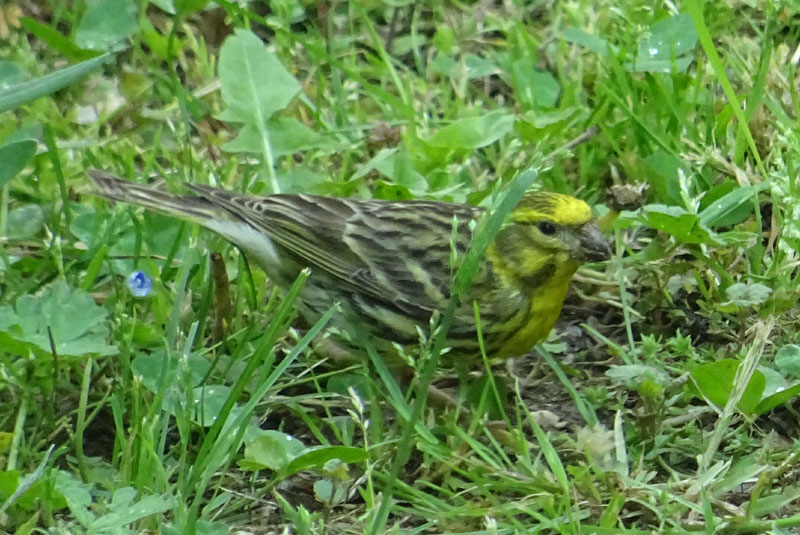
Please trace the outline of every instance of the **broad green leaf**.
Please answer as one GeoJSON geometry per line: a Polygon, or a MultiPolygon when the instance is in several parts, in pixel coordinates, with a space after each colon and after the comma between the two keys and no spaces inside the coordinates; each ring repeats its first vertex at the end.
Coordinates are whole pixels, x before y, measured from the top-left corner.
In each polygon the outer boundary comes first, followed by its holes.
{"type": "Polygon", "coordinates": [[[38,140],[42,138],[43,132],[43,127],[41,123],[35,122],[18,128],[11,133],[3,140],[3,144],[9,144],[13,142],[32,140],[38,140]]]}
{"type": "Polygon", "coordinates": [[[532,143],[537,143],[555,136],[560,136],[566,127],[578,120],[581,115],[585,115],[585,111],[577,107],[568,107],[560,109],[545,110],[541,109],[530,110],[517,117],[514,127],[515,132],[521,140],[532,143]]]}
{"type": "Polygon", "coordinates": [[[335,145],[329,137],[319,134],[293,117],[275,117],[268,122],[268,129],[272,143],[273,154],[277,157],[311,149],[333,150],[335,145]]]}
{"type": "Polygon", "coordinates": [[[795,344],[789,344],[782,347],[777,353],[774,359],[775,364],[782,373],[789,375],[795,378],[800,378],[800,346],[795,344]]]}
{"type": "Polygon", "coordinates": [[[752,507],[747,509],[748,513],[755,519],[774,514],[797,499],[800,495],[800,490],[793,486],[789,486],[779,493],[766,496],[759,495],[756,502],[752,507]]]}
{"type": "MultiPolygon", "coordinates": [[[[758,186],[740,187],[736,187],[727,193],[713,201],[700,211],[699,215],[702,222],[710,227],[727,226],[741,222],[752,213],[754,208],[753,197],[759,190],[764,188],[768,183],[763,182],[758,186]]],[[[716,192],[708,192],[712,194],[716,192]]]]}
{"type": "Polygon", "coordinates": [[[647,173],[646,179],[648,184],[654,191],[657,197],[660,201],[669,205],[683,205],[680,190],[680,174],[688,174],[688,170],[679,159],[665,151],[659,149],[655,152],[644,159],[644,169],[647,173]]]}
{"type": "Polygon", "coordinates": [[[347,463],[357,463],[366,460],[368,457],[367,451],[361,448],[342,446],[318,446],[320,447],[309,448],[299,454],[290,461],[281,472],[282,477],[287,477],[303,470],[315,468],[321,468],[328,462],[335,459],[347,463]]]}
{"type": "Polygon", "coordinates": [[[761,400],[755,408],[754,412],[759,415],[767,412],[778,406],[783,404],[800,395],[800,382],[773,394],[765,397],[761,400]]]}
{"type": "Polygon", "coordinates": [[[368,400],[372,391],[370,387],[370,383],[364,375],[353,373],[338,373],[333,375],[328,379],[325,390],[328,392],[337,393],[346,397],[350,397],[349,388],[352,388],[361,399],[368,400]]]}
{"type": "Polygon", "coordinates": [[[431,146],[450,149],[474,149],[483,147],[495,142],[508,133],[512,128],[515,120],[513,115],[503,110],[497,110],[484,115],[457,120],[442,128],[426,142],[431,146]]]}
{"type": "Polygon", "coordinates": [[[20,476],[20,472],[16,470],[2,470],[0,473],[0,504],[9,498],[10,498],[17,489],[19,485],[20,476]]]}
{"type": "Polygon", "coordinates": [[[653,24],[646,40],[640,42],[637,57],[635,63],[628,67],[635,72],[656,72],[669,73],[674,71],[681,72],[686,71],[694,58],[691,54],[697,44],[698,36],[691,18],[688,14],[678,14],[653,24]]]}
{"type": "MultiPolygon", "coordinates": [[[[106,504],[101,514],[91,521],[87,527],[89,533],[103,534],[108,533],[122,534],[132,532],[127,528],[130,524],[149,516],[165,512],[175,506],[175,501],[171,498],[165,498],[159,495],[150,495],[137,500],[138,491],[131,487],[122,487],[114,491],[111,502],[106,504]]],[[[70,508],[74,515],[73,504],[70,502],[70,508]]]]}
{"type": "Polygon", "coordinates": [[[389,181],[383,180],[376,180],[373,184],[373,198],[384,200],[398,201],[411,200],[416,197],[407,187],[399,185],[389,181]]]}
{"type": "Polygon", "coordinates": [[[472,54],[466,54],[464,58],[464,62],[466,70],[466,75],[467,79],[478,79],[500,74],[502,71],[496,63],[488,59],[472,54]]]}
{"type": "Polygon", "coordinates": [[[246,153],[248,152],[258,154],[262,153],[264,148],[264,139],[262,136],[262,132],[255,124],[246,124],[241,127],[234,139],[222,145],[222,149],[227,152],[236,153],[246,153]]]}
{"type": "Polygon", "coordinates": [[[0,331],[5,331],[11,338],[36,346],[48,354],[51,353],[50,332],[55,343],[55,348],[60,356],[79,356],[87,354],[108,355],[117,354],[117,348],[106,343],[108,328],[106,323],[107,311],[103,308],[98,306],[89,294],[81,290],[69,287],[65,281],[58,280],[45,288],[40,295],[24,295],[18,299],[14,308],[8,305],[0,307],[0,331]]]}
{"type": "Polygon", "coordinates": [[[28,79],[27,74],[14,63],[7,61],[0,61],[0,90],[4,89],[8,87],[22,82],[28,79]]]}
{"type": "Polygon", "coordinates": [[[138,26],[137,20],[138,10],[136,3],[132,0],[94,0],[89,2],[76,30],[75,41],[80,48],[103,51],[117,51],[124,48],[123,41],[135,33],[138,26]]]}
{"type": "Polygon", "coordinates": [[[382,148],[369,161],[358,166],[355,172],[352,176],[352,179],[356,179],[364,177],[372,171],[379,168],[387,161],[391,160],[399,150],[398,148],[382,148]]]}
{"type": "Polygon", "coordinates": [[[300,90],[300,85],[297,81],[256,35],[247,30],[237,29],[234,35],[227,38],[221,49],[219,63],[219,74],[222,98],[227,107],[219,116],[223,120],[247,124],[264,124],[276,112],[286,107],[300,90]]]}
{"type": "MultiPolygon", "coordinates": [[[[73,513],[77,515],[75,509],[83,509],[84,511],[92,505],[92,493],[91,495],[92,486],[82,482],[76,478],[73,474],[64,470],[55,470],[55,490],[63,495],[73,513]]],[[[89,518],[93,518],[92,514],[89,518]]]]}
{"type": "Polygon", "coordinates": [[[562,123],[576,115],[577,108],[566,108],[552,111],[528,111],[520,117],[520,120],[538,129],[543,129],[553,125],[562,123]]]}
{"type": "MultiPolygon", "coordinates": [[[[19,240],[28,239],[36,235],[44,227],[44,216],[41,206],[37,204],[29,204],[21,206],[10,211],[8,214],[6,238],[19,240]]],[[[2,149],[0,147],[0,154],[2,149]]]]}
{"type": "Polygon", "coordinates": [[[188,357],[169,356],[163,349],[150,354],[142,354],[136,357],[131,364],[131,369],[147,389],[154,393],[164,391],[163,409],[171,414],[177,414],[182,411],[188,412],[190,418],[195,424],[205,427],[211,426],[218,417],[223,406],[231,393],[231,388],[223,385],[204,385],[192,387],[192,398],[187,409],[186,385],[199,385],[206,377],[211,366],[207,359],[191,353],[188,357]]]}
{"type": "MultiPolygon", "coordinates": [[[[158,30],[155,27],[149,19],[144,18],[139,21],[139,28],[137,32],[137,37],[143,44],[149,48],[151,57],[165,61],[171,59],[170,42],[169,36],[163,34],[158,30]]],[[[151,0],[151,4],[156,2],[151,0]]],[[[171,13],[174,14],[174,9],[171,13]]]]}
{"type": "Polygon", "coordinates": [[[722,478],[717,478],[712,484],[708,486],[709,491],[712,496],[720,496],[729,492],[742,485],[755,480],[759,474],[767,468],[767,465],[759,463],[757,456],[749,455],[734,461],[731,467],[722,478]]]}
{"type": "Polygon", "coordinates": [[[698,36],[690,14],[680,13],[655,23],[650,29],[649,38],[639,43],[639,52],[653,58],[668,59],[674,56],[680,56],[694,51],[698,41],[698,36]]]}
{"type": "Polygon", "coordinates": [[[415,50],[428,45],[429,40],[425,35],[415,32],[409,34],[397,36],[391,43],[391,53],[395,56],[403,56],[415,50]]]}
{"type": "Polygon", "coordinates": [[[435,56],[431,62],[430,67],[432,71],[444,77],[449,77],[447,78],[455,77],[460,74],[459,64],[453,56],[441,53],[440,53],[435,56]]]}
{"type": "MultiPolygon", "coordinates": [[[[690,373],[694,386],[698,393],[717,406],[724,407],[727,403],[732,392],[734,380],[741,361],[730,359],[721,360],[700,365],[694,368],[690,373]]],[[[765,379],[762,373],[756,370],[753,374],[738,405],[738,409],[747,414],[756,414],[756,408],[761,400],[765,385],[765,379]]]]}
{"type": "MultiPolygon", "coordinates": [[[[180,248],[176,257],[180,258],[186,246],[185,240],[180,240],[178,235],[184,223],[172,217],[145,210],[137,220],[142,240],[141,246],[137,251],[137,233],[129,218],[126,226],[121,228],[121,234],[114,236],[113,242],[109,248],[109,256],[116,257],[111,263],[116,273],[128,276],[135,269],[134,264],[135,256],[144,252],[162,257],[168,256],[177,242],[180,248]]],[[[71,232],[90,248],[102,245],[103,235],[103,225],[108,223],[109,212],[96,213],[89,211],[80,212],[84,207],[79,207],[70,228],[71,232]]],[[[125,205],[120,205],[120,209],[138,211],[139,209],[125,205]]],[[[157,265],[163,265],[163,260],[157,258],[151,260],[157,265]]]]}
{"type": "Polygon", "coordinates": [[[282,432],[271,430],[267,430],[254,439],[245,442],[244,458],[238,464],[243,470],[260,470],[265,468],[276,471],[285,467],[298,455],[305,449],[305,445],[298,440],[282,432]]]}
{"type": "Polygon", "coordinates": [[[131,363],[131,369],[134,375],[138,376],[144,386],[153,393],[157,393],[162,388],[162,384],[172,385],[182,382],[175,377],[179,371],[179,365],[185,367],[185,372],[189,376],[185,380],[193,386],[198,386],[206,376],[211,366],[207,358],[194,354],[190,354],[186,357],[170,357],[163,348],[152,353],[143,353],[136,356],[131,363]],[[165,374],[166,378],[162,378],[165,374]]]}
{"type": "Polygon", "coordinates": [[[754,307],[763,304],[768,298],[773,289],[765,285],[758,283],[736,283],[726,288],[726,294],[730,302],[735,305],[745,307],[754,307]]]}
{"type": "Polygon", "coordinates": [[[714,232],[705,225],[697,215],[689,213],[679,206],[649,205],[643,208],[642,216],[645,223],[655,229],[672,235],[678,242],[696,244],[718,244],[719,240],[714,232]]]}
{"type": "Polygon", "coordinates": [[[189,14],[203,10],[209,2],[209,0],[174,0],[174,7],[181,13],[185,14],[189,14]]]}
{"type": "Polygon", "coordinates": [[[417,172],[409,156],[408,151],[402,147],[390,158],[385,160],[376,167],[383,174],[391,179],[394,184],[406,188],[410,191],[420,194],[426,190],[427,182],[425,178],[421,174],[417,172]]]}
{"type": "Polygon", "coordinates": [[[302,166],[293,169],[277,172],[278,182],[283,185],[283,193],[324,193],[323,186],[330,186],[330,176],[319,173],[306,166],[302,166]]]}
{"type": "Polygon", "coordinates": [[[470,80],[483,78],[494,75],[498,75],[503,72],[496,63],[488,59],[472,54],[464,55],[463,59],[454,57],[440,51],[431,62],[431,67],[433,71],[444,76],[453,78],[457,80],[464,79],[470,80]]]}
{"type": "Polygon", "coordinates": [[[789,386],[787,381],[783,374],[772,368],[765,366],[758,366],[757,369],[765,376],[765,386],[763,394],[764,397],[769,396],[784,390],[789,386]]]}
{"type": "Polygon", "coordinates": [[[101,67],[111,56],[107,54],[99,56],[29,81],[22,82],[0,90],[0,113],[16,108],[26,103],[64,88],[89,73],[101,67]]]}
{"type": "Polygon", "coordinates": [[[192,420],[195,424],[206,427],[211,426],[220,414],[221,410],[225,403],[231,392],[230,387],[223,385],[203,385],[193,389],[193,399],[194,405],[192,415],[192,420]]]}
{"type": "MultiPolygon", "coordinates": [[[[333,150],[336,145],[329,137],[319,134],[296,119],[291,117],[274,117],[267,122],[267,129],[274,158],[285,155],[289,155],[301,151],[313,149],[333,150]]],[[[229,152],[245,152],[260,153],[263,147],[258,129],[255,125],[244,125],[235,139],[225,144],[222,148],[229,152]]]]}
{"type": "Polygon", "coordinates": [[[315,497],[322,503],[332,506],[343,502],[347,495],[347,487],[341,484],[334,485],[332,479],[320,479],[315,482],[313,486],[315,497]]]}
{"type": "MultiPolygon", "coordinates": [[[[38,479],[23,492],[14,499],[12,506],[18,510],[29,512],[35,511],[44,501],[49,502],[49,505],[58,505],[62,507],[66,505],[57,492],[53,493],[47,482],[42,479],[38,479]]],[[[4,504],[21,486],[25,486],[26,482],[25,479],[31,477],[30,473],[24,474],[17,470],[5,470],[0,472],[0,504],[4,504]]],[[[30,480],[26,483],[30,484],[30,480]]]]}
{"type": "Polygon", "coordinates": [[[439,25],[435,31],[432,39],[432,43],[436,50],[441,54],[453,54],[458,51],[457,38],[454,29],[447,25],[439,25]]]}
{"type": "Polygon", "coordinates": [[[405,148],[383,148],[369,161],[359,167],[352,178],[361,178],[375,169],[392,182],[379,185],[382,193],[375,195],[379,198],[400,200],[412,198],[411,192],[416,192],[421,195],[427,188],[426,178],[416,170],[405,148]],[[390,189],[398,187],[400,195],[387,195],[386,187],[390,189]]]}
{"type": "Polygon", "coordinates": [[[26,139],[1,145],[0,148],[0,189],[8,184],[18,173],[22,171],[35,154],[37,148],[37,144],[36,140],[30,139],[26,139]]]}
{"type": "Polygon", "coordinates": [[[165,12],[174,15],[176,12],[175,6],[173,0],[149,0],[149,2],[165,12]]]}
{"type": "Polygon", "coordinates": [[[563,37],[567,41],[579,45],[603,56],[607,55],[609,51],[609,46],[606,40],[593,34],[590,34],[580,28],[570,27],[564,31],[563,37]]]}
{"type": "Polygon", "coordinates": [[[669,73],[676,72],[685,72],[689,67],[694,59],[693,57],[681,57],[676,59],[674,63],[670,60],[643,58],[639,57],[634,65],[627,65],[628,69],[633,72],[669,73]]]}
{"type": "Polygon", "coordinates": [[[512,63],[511,69],[514,91],[518,101],[523,105],[525,109],[555,108],[561,89],[560,84],[550,72],[536,70],[531,64],[524,60],[520,60],[512,63]]]}

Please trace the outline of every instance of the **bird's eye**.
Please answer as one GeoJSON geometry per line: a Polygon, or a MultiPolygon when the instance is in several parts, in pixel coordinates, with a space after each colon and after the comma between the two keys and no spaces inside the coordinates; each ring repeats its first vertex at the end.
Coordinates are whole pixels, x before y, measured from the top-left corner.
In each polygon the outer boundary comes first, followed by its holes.
{"type": "Polygon", "coordinates": [[[538,223],[538,228],[541,233],[548,236],[555,234],[556,230],[556,225],[549,221],[542,221],[538,223]]]}

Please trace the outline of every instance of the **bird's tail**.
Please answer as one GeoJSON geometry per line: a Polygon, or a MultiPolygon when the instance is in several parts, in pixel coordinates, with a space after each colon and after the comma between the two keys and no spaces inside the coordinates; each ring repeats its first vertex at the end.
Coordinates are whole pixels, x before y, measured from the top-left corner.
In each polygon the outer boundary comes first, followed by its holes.
{"type": "Polygon", "coordinates": [[[225,210],[212,204],[202,197],[177,195],[136,184],[132,182],[117,178],[105,172],[93,169],[87,172],[98,188],[92,193],[108,199],[141,206],[185,220],[207,226],[213,221],[226,217],[225,210]]]}

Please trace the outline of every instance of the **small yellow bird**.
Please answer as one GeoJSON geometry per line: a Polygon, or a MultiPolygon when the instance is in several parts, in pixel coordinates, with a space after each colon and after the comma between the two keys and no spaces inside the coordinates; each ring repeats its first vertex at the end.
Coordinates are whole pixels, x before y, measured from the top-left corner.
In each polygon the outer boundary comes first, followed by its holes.
{"type": "MultiPolygon", "coordinates": [[[[195,195],[175,195],[119,179],[101,171],[88,172],[98,187],[98,194],[109,199],[139,205],[205,226],[233,242],[260,265],[272,281],[285,288],[292,284],[303,268],[309,268],[311,273],[298,300],[298,309],[311,323],[338,301],[347,312],[333,319],[334,326],[347,330],[349,321],[358,321],[388,352],[392,342],[412,347],[419,343],[418,327],[427,328],[433,312],[445,309],[450,296],[452,243],[460,255],[466,251],[473,237],[470,222],[480,217],[484,209],[462,204],[425,201],[385,201],[282,194],[259,197],[242,195],[197,184],[186,185],[195,195]]],[[[538,191],[525,194],[489,247],[462,305],[457,309],[446,341],[452,358],[479,357],[473,302],[477,302],[487,356],[505,358],[522,355],[547,336],[558,318],[573,274],[583,262],[609,259],[610,246],[592,220],[591,208],[579,199],[565,195],[538,191]]]]}

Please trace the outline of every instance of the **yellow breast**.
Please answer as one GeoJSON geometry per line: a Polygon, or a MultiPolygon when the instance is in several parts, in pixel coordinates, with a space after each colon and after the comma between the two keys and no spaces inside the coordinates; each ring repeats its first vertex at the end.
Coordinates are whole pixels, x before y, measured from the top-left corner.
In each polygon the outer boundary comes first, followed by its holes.
{"type": "Polygon", "coordinates": [[[512,335],[502,345],[498,356],[506,358],[523,355],[528,352],[537,344],[544,340],[552,329],[561,313],[562,305],[569,287],[569,283],[575,271],[571,266],[565,266],[557,271],[548,283],[536,289],[531,293],[527,309],[524,313],[524,319],[512,335]]]}

